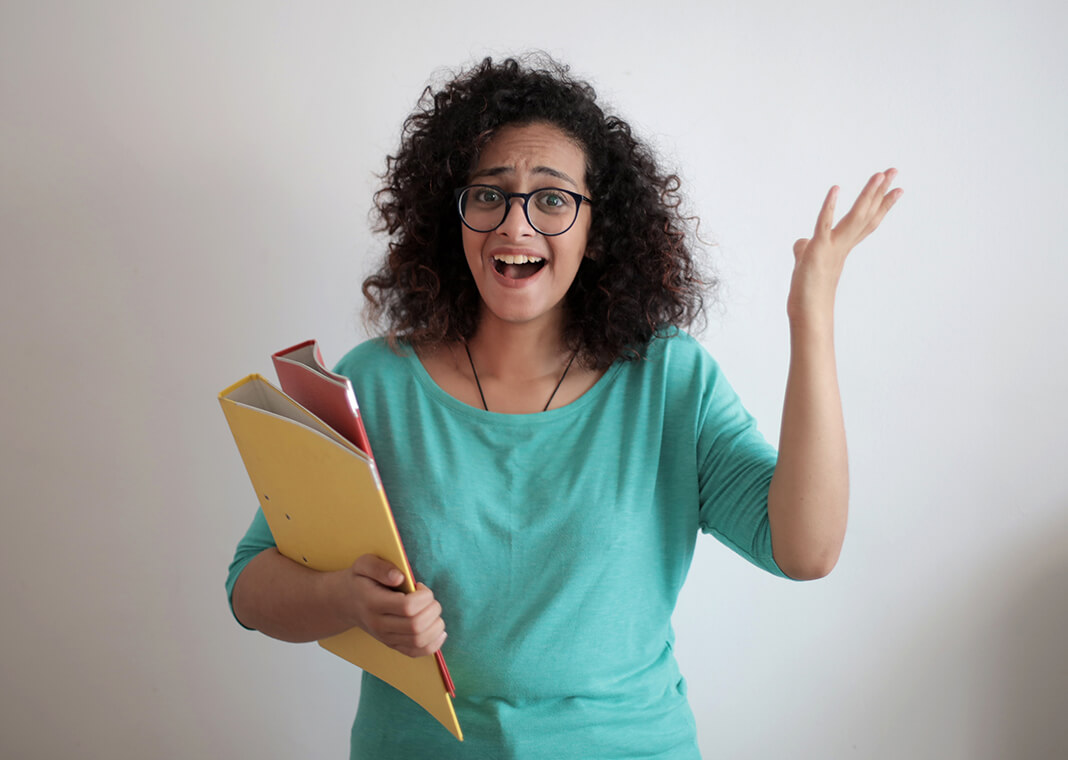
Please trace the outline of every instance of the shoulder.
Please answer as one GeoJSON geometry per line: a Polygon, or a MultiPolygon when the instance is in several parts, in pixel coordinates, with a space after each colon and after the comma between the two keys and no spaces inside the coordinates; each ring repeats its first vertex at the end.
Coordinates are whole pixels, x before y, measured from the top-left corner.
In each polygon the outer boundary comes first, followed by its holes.
{"type": "Polygon", "coordinates": [[[345,354],[335,366],[334,371],[353,380],[379,375],[406,371],[406,364],[412,349],[405,344],[399,344],[394,348],[383,338],[375,338],[360,343],[345,354]]]}
{"type": "Polygon", "coordinates": [[[647,346],[639,363],[645,365],[656,373],[663,373],[674,380],[688,385],[695,380],[713,381],[721,374],[719,365],[706,348],[694,337],[682,329],[672,328],[663,334],[653,338],[647,346]]]}
{"type": "Polygon", "coordinates": [[[365,404],[381,413],[403,406],[410,390],[418,379],[415,365],[419,364],[411,347],[404,342],[392,347],[385,338],[375,338],[359,344],[344,355],[334,368],[334,372],[348,378],[363,409],[365,404]]]}
{"type": "Polygon", "coordinates": [[[717,361],[703,344],[690,334],[680,329],[673,329],[650,341],[643,353],[644,358],[634,363],[642,366],[635,369],[647,391],[660,397],[669,410],[703,419],[738,405],[738,397],[717,361]]]}

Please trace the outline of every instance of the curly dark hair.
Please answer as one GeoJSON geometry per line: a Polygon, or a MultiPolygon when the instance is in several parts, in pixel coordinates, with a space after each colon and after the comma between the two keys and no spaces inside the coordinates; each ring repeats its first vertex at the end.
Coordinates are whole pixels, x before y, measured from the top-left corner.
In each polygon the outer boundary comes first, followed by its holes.
{"type": "Polygon", "coordinates": [[[620,358],[639,358],[651,338],[691,324],[703,311],[703,293],[718,283],[698,271],[689,219],[681,214],[680,177],[660,171],[653,152],[635,137],[627,122],[602,110],[591,85],[570,76],[568,68],[544,56],[495,62],[489,57],[436,92],[427,86],[415,111],[405,120],[399,152],[388,158],[383,187],[375,195],[379,231],[390,235],[389,249],[381,268],[363,282],[369,322],[386,325],[388,341],[426,345],[471,338],[477,325],[481,298],[464,256],[453,189],[465,185],[483,147],[502,126],[548,122],[576,141],[586,155],[586,181],[594,202],[587,254],[566,297],[565,340],[587,366],[601,370],[620,358]]]}

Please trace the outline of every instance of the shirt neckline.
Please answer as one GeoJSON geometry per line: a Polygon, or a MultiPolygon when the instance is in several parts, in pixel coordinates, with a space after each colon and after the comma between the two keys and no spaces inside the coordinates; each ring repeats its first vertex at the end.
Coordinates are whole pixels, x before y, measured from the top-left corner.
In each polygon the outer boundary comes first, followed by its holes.
{"type": "Polygon", "coordinates": [[[582,412],[585,408],[596,402],[599,397],[605,394],[625,362],[617,359],[589,390],[569,404],[542,412],[515,414],[494,412],[469,405],[455,398],[443,390],[430,375],[411,345],[406,345],[403,357],[412,375],[432,400],[460,414],[474,418],[483,423],[499,424],[513,426],[528,426],[536,423],[554,421],[568,418],[582,412]]]}

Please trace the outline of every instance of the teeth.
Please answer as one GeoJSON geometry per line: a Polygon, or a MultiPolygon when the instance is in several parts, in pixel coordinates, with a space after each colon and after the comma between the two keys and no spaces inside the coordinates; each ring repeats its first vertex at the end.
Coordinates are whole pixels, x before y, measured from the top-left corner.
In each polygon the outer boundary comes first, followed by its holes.
{"type": "Polygon", "coordinates": [[[506,264],[515,264],[538,263],[544,260],[540,257],[528,256],[521,254],[516,255],[510,254],[496,254],[493,258],[506,264]]]}

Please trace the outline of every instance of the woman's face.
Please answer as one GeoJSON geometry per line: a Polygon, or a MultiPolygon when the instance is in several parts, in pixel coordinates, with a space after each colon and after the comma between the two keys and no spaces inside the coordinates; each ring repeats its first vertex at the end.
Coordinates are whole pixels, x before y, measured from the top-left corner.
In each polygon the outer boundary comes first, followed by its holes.
{"type": "MultiPolygon", "coordinates": [[[[544,322],[559,319],[565,295],[573,282],[586,250],[591,218],[590,205],[584,202],[580,205],[574,225],[564,234],[546,237],[532,227],[523,212],[521,199],[511,199],[505,221],[492,232],[476,232],[462,225],[462,239],[466,258],[482,298],[484,319],[492,316],[510,323],[544,322]]],[[[508,192],[530,192],[541,188],[556,187],[589,196],[585,174],[586,157],[583,150],[561,130],[545,122],[522,126],[507,126],[500,129],[481,153],[477,166],[468,179],[469,184],[485,184],[497,186],[508,192]]]]}

